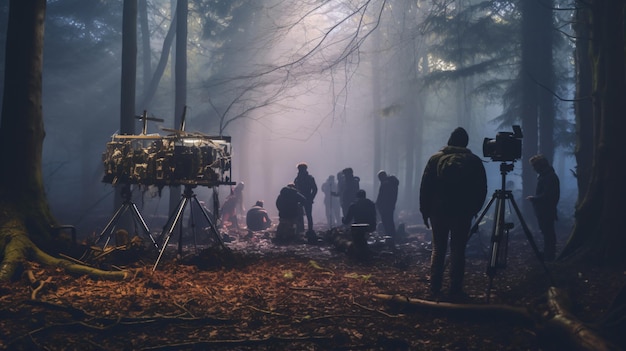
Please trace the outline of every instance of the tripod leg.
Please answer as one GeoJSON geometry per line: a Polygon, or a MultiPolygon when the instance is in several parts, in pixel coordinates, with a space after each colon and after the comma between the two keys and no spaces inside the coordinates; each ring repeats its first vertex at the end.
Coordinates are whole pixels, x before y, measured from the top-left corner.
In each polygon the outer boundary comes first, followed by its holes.
{"type": "Polygon", "coordinates": [[[497,198],[495,215],[493,231],[491,240],[492,242],[490,259],[487,269],[487,273],[489,280],[488,288],[486,294],[488,302],[490,298],[490,294],[493,283],[493,279],[496,273],[498,266],[501,241],[504,234],[505,226],[505,198],[501,190],[497,190],[495,194],[497,198]]]}
{"type": "Polygon", "coordinates": [[[154,238],[151,234],[146,224],[137,207],[134,203],[131,203],[131,208],[135,217],[136,221],[140,223],[144,231],[148,236],[151,240],[157,251],[159,250],[159,246],[154,238]]]}
{"type": "Polygon", "coordinates": [[[223,249],[227,249],[220,236],[214,223],[206,212],[206,211],[201,205],[195,196],[193,198],[198,206],[199,206],[204,217],[207,221],[208,222],[211,229],[211,231],[214,235],[217,241],[223,249]]]}
{"type": "Polygon", "coordinates": [[[494,221],[494,228],[492,236],[492,242],[491,255],[487,272],[488,276],[493,277],[495,274],[498,267],[500,248],[501,241],[504,233],[505,223],[504,212],[505,208],[504,199],[499,196],[497,200],[496,209],[496,217],[494,221]]]}
{"type": "MultiPolygon", "coordinates": [[[[191,231],[193,236],[194,242],[194,248],[196,253],[198,252],[198,248],[196,230],[196,224],[194,214],[194,206],[193,202],[189,205],[190,213],[190,217],[191,231]]],[[[195,195],[193,198],[195,199],[195,195]]]]}
{"type": "Polygon", "coordinates": [[[544,261],[540,251],[534,240],[532,235],[524,219],[523,218],[520,210],[511,194],[510,194],[509,198],[518,217],[522,226],[524,232],[531,247],[532,248],[547,274],[551,285],[553,284],[553,280],[549,271],[544,261]]]}
{"type": "Polygon", "coordinates": [[[109,231],[110,231],[104,246],[105,247],[108,245],[112,231],[119,220],[122,214],[125,213],[128,208],[128,203],[125,202],[120,206],[106,226],[101,233],[95,243],[99,243],[105,234],[109,231]]]}
{"type": "Polygon", "coordinates": [[[470,236],[477,231],[480,223],[492,205],[496,198],[496,194],[495,192],[487,205],[475,222],[470,231],[470,236]]]}
{"type": "Polygon", "coordinates": [[[164,229],[165,236],[157,259],[153,267],[153,272],[157,267],[159,262],[165,250],[173,232],[181,217],[188,200],[185,196],[180,201],[176,211],[173,214],[168,221],[167,225],[164,229]]]}

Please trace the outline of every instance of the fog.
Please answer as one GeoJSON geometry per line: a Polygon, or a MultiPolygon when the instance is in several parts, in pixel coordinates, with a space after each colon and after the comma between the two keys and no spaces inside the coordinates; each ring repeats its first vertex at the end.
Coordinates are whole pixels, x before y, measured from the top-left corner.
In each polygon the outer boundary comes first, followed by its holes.
{"type": "MultiPolygon", "coordinates": [[[[308,1],[257,1],[219,21],[222,31],[206,36],[206,10],[198,2],[190,1],[186,131],[232,136],[233,181],[245,183],[244,206],[249,209],[256,200],[264,200],[271,216],[278,216],[274,203],[281,188],[295,179],[297,163],[306,162],[320,189],[314,204],[314,223],[325,223],[321,185],[329,175],[334,175],[346,167],[352,167],[368,197],[375,200],[378,187],[376,172],[383,168],[400,179],[400,195],[396,212],[408,221],[419,221],[419,180],[428,157],[445,145],[451,130],[460,125],[470,132],[470,149],[482,157],[483,137],[493,138],[498,131],[510,131],[510,123],[494,120],[503,113],[502,101],[472,93],[471,88],[479,86],[480,79],[426,83],[426,74],[448,63],[428,51],[437,39],[419,34],[418,25],[427,15],[425,6],[405,5],[393,7],[390,3],[366,2],[336,2],[322,6],[308,1]]],[[[119,190],[103,182],[102,153],[111,136],[119,131],[120,99],[121,2],[107,2],[107,15],[84,16],[57,6],[61,1],[49,4],[45,37],[43,109],[46,132],[43,160],[45,188],[51,206],[60,223],[76,225],[81,236],[102,230],[115,209],[112,193],[119,190]]],[[[138,50],[137,115],[146,110],[148,115],[166,120],[162,123],[149,122],[149,133],[168,134],[160,128],[174,128],[174,102],[173,73],[170,60],[153,101],[142,106],[143,77],[141,65],[144,53],[138,50]]],[[[573,145],[557,149],[553,164],[562,181],[560,211],[571,215],[577,191],[574,175],[573,145]]],[[[159,195],[155,189],[135,190],[135,199],[150,228],[158,231],[169,213],[169,192],[167,188],[159,195]]],[[[148,1],[151,36],[151,62],[154,71],[170,21],[169,1],[148,1]]],[[[483,157],[489,178],[489,194],[500,187],[499,163],[483,157]]],[[[573,118],[571,106],[559,102],[559,119],[570,124],[573,118]]],[[[520,171],[527,163],[519,159],[508,179],[521,186],[520,171]]],[[[199,199],[210,204],[212,190],[202,186],[194,189],[199,199]]],[[[222,203],[229,192],[229,186],[218,187],[222,203]]],[[[0,23],[6,23],[6,1],[1,1],[3,11],[0,23]]],[[[522,196],[532,194],[533,188],[524,190],[522,196]]],[[[137,120],[136,133],[141,132],[141,122],[137,120]]],[[[7,29],[2,24],[2,44],[7,29]]],[[[0,58],[4,62],[4,44],[0,58]]]]}

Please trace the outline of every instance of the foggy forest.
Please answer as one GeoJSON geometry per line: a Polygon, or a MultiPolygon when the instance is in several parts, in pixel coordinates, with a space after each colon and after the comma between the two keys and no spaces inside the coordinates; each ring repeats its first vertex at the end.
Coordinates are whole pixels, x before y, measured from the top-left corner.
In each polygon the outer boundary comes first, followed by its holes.
{"type": "MultiPolygon", "coordinates": [[[[231,4],[232,8],[212,9],[210,5],[190,2],[187,62],[186,130],[211,135],[230,135],[233,141],[233,180],[245,182],[246,208],[259,199],[273,201],[282,187],[294,179],[298,162],[306,162],[318,184],[349,166],[361,180],[361,187],[374,196],[377,184],[376,174],[381,168],[402,178],[398,210],[410,213],[418,212],[417,196],[421,172],[428,157],[443,146],[453,128],[463,125],[470,135],[470,149],[481,154],[483,138],[493,138],[498,131],[510,131],[511,125],[522,123],[516,107],[507,105],[503,97],[513,86],[516,71],[504,69],[520,63],[515,51],[513,28],[502,28],[501,39],[474,38],[483,42],[464,49],[449,46],[451,28],[441,28],[444,13],[427,13],[427,3],[365,2],[361,4],[308,4],[280,1],[276,4],[231,4]],[[493,60],[492,67],[480,68],[476,60],[493,60]],[[224,11],[225,20],[213,19],[217,10],[224,11]],[[485,70],[481,74],[457,73],[461,70],[485,70]],[[491,48],[470,48],[490,44],[491,48]]],[[[44,53],[43,102],[46,130],[43,161],[45,187],[52,209],[60,221],[78,226],[113,209],[112,187],[102,182],[102,152],[113,134],[120,133],[121,4],[105,1],[95,5],[60,2],[48,3],[44,53]]],[[[136,114],[146,113],[165,122],[149,123],[149,133],[165,133],[159,127],[176,128],[174,106],[174,72],[163,46],[171,21],[171,3],[149,3],[146,33],[149,46],[137,45],[136,114]],[[163,60],[168,60],[152,98],[147,97],[156,67],[163,60]]],[[[540,152],[551,155],[563,185],[562,211],[572,213],[577,191],[574,175],[574,121],[572,105],[554,98],[554,141],[540,152]]],[[[554,91],[567,100],[573,97],[573,67],[557,67],[561,81],[554,82],[554,91]]],[[[144,197],[147,214],[168,215],[168,188],[162,196],[144,197]]],[[[564,37],[556,38],[555,63],[571,62],[572,44],[564,37]]],[[[499,186],[498,163],[487,163],[491,190],[499,186]]],[[[519,162],[511,178],[522,190],[521,174],[525,162],[519,162]]],[[[565,26],[572,11],[556,13],[557,26],[565,26]]],[[[502,21],[511,21],[516,14],[502,5],[502,21]]],[[[315,218],[323,218],[323,202],[315,201],[315,218]]],[[[465,17],[473,11],[490,12],[468,2],[465,17]]],[[[135,133],[141,132],[141,122],[135,122],[135,133]]],[[[532,183],[527,186],[529,195],[535,190],[532,183]]],[[[208,201],[210,193],[200,195],[208,201]]]]}
{"type": "Polygon", "coordinates": [[[0,259],[0,348],[11,349],[354,350],[615,350],[624,349],[624,276],[626,171],[619,164],[626,157],[622,134],[626,109],[625,1],[605,0],[0,0],[0,91],[2,111],[0,130],[0,259]],[[465,283],[469,301],[434,300],[428,293],[433,233],[420,212],[420,186],[428,159],[444,147],[457,126],[469,134],[468,148],[481,159],[487,175],[487,196],[466,250],[465,283]],[[133,182],[131,196],[124,200],[125,182],[105,176],[113,142],[136,139],[144,144],[180,135],[196,140],[227,140],[228,166],[211,166],[221,173],[219,180],[201,184],[133,182]],[[331,176],[337,178],[344,168],[352,168],[369,200],[376,201],[381,169],[400,180],[394,218],[400,236],[391,252],[385,246],[381,221],[368,241],[370,259],[355,259],[336,236],[349,235],[350,226],[328,223],[322,185],[331,176]],[[274,240],[280,221],[276,201],[283,188],[294,181],[303,162],[319,187],[312,208],[315,241],[305,237],[294,245],[277,245],[274,240]],[[561,183],[557,212],[557,259],[553,262],[542,261],[543,240],[529,197],[535,194],[538,175],[528,161],[536,153],[546,156],[561,183]],[[143,218],[150,234],[141,247],[120,247],[103,231],[129,198],[143,218]],[[198,255],[197,240],[182,232],[196,226],[185,207],[171,237],[172,253],[160,247],[185,190],[193,189],[192,208],[196,198],[210,217],[202,232],[212,239],[198,255]],[[484,270],[495,255],[493,234],[500,228],[490,203],[506,188],[517,211],[508,205],[504,265],[484,270]],[[246,229],[246,211],[262,200],[273,224],[261,233],[246,229]],[[244,185],[238,224],[219,215],[238,183],[244,185]],[[514,139],[520,154],[502,159],[488,152],[488,144],[499,143],[499,136],[514,139]],[[35,244],[20,257],[9,249],[20,233],[35,244]],[[70,248],[59,243],[59,235],[72,234],[70,248]],[[85,252],[101,250],[107,254],[97,259],[85,252]],[[229,252],[211,252],[211,243],[229,252]]]}

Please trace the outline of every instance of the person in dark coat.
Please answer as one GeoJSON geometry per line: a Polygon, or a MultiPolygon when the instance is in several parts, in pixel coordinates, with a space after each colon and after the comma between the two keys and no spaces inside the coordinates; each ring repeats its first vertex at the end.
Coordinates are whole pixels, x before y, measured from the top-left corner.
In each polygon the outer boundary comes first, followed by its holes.
{"type": "Polygon", "coordinates": [[[394,220],[394,213],[398,194],[399,180],[394,175],[388,175],[384,170],[380,170],[377,175],[380,182],[379,192],[375,203],[382,222],[385,234],[390,237],[388,244],[393,248],[395,247],[396,237],[396,230],[394,220]]]}
{"type": "Polygon", "coordinates": [[[342,210],[343,217],[347,216],[349,206],[356,200],[356,194],[360,187],[360,178],[354,175],[352,168],[349,167],[342,170],[340,179],[339,180],[339,189],[338,195],[340,199],[340,203],[342,210]]]}
{"type": "Polygon", "coordinates": [[[283,243],[287,243],[297,239],[296,234],[296,229],[298,218],[302,218],[301,208],[306,199],[303,195],[298,192],[294,184],[292,183],[282,188],[276,200],[276,206],[278,210],[279,218],[279,222],[276,233],[276,241],[283,243]]]}
{"type": "Polygon", "coordinates": [[[303,195],[298,192],[294,184],[291,183],[286,186],[282,188],[276,201],[276,206],[279,214],[279,218],[283,219],[287,219],[295,222],[301,213],[299,208],[302,203],[306,201],[306,199],[303,195]]]}
{"type": "MultiPolygon", "coordinates": [[[[307,228],[309,232],[313,232],[312,206],[313,208],[314,199],[318,191],[318,189],[314,177],[308,173],[308,165],[305,163],[301,163],[297,165],[298,173],[294,181],[295,186],[299,193],[303,195],[306,200],[303,204],[304,213],[307,218],[307,228]]],[[[299,224],[299,229],[302,230],[304,229],[303,221],[300,217],[299,224]]]]}
{"type": "Polygon", "coordinates": [[[526,197],[532,203],[539,227],[544,239],[544,249],[543,258],[547,261],[551,261],[555,259],[556,249],[556,239],[555,222],[558,218],[557,213],[557,206],[560,196],[560,181],[553,168],[542,154],[530,157],[529,163],[538,174],[538,178],[536,188],[535,195],[526,197]]]}
{"type": "Polygon", "coordinates": [[[360,259],[364,259],[368,258],[370,254],[367,243],[367,238],[368,234],[376,229],[376,207],[373,201],[367,199],[365,190],[359,189],[356,194],[356,199],[349,207],[346,215],[343,219],[343,223],[351,226],[350,232],[352,237],[353,247],[350,253],[360,259]]]}
{"type": "Polygon", "coordinates": [[[249,231],[259,231],[267,229],[271,226],[272,222],[268,214],[267,210],[263,208],[264,202],[260,200],[255,203],[255,206],[251,207],[248,211],[246,215],[246,221],[247,227],[249,231]]]}
{"type": "Polygon", "coordinates": [[[464,129],[459,127],[452,132],[446,146],[429,159],[423,173],[420,189],[420,208],[425,224],[429,229],[432,224],[433,248],[431,256],[431,266],[430,289],[434,296],[439,295],[442,285],[445,259],[449,236],[450,238],[450,288],[449,292],[451,297],[464,297],[463,284],[465,261],[465,249],[469,235],[472,219],[480,211],[486,198],[487,188],[486,174],[482,160],[468,149],[468,134],[464,129]],[[451,156],[460,167],[454,172],[458,180],[452,184],[441,176],[444,172],[442,168],[442,160],[450,160],[451,156]]]}
{"type": "Polygon", "coordinates": [[[374,231],[376,227],[376,207],[374,202],[366,198],[366,191],[361,189],[356,192],[356,200],[350,205],[346,215],[343,219],[343,223],[348,225],[353,223],[356,224],[368,224],[368,231],[374,231]]]}

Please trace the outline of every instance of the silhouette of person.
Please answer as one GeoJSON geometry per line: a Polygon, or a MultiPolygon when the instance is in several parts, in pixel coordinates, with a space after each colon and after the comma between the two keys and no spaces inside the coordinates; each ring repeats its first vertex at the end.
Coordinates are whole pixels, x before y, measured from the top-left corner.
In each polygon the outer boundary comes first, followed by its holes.
{"type": "Polygon", "coordinates": [[[431,256],[431,266],[430,289],[435,296],[440,293],[443,277],[444,265],[448,242],[450,236],[450,298],[461,298],[465,296],[463,289],[463,283],[465,264],[465,249],[469,235],[472,219],[480,210],[485,200],[487,189],[486,173],[481,159],[466,148],[469,140],[467,132],[459,127],[452,132],[446,146],[432,156],[425,167],[420,186],[420,209],[426,226],[430,229],[429,220],[432,225],[433,249],[431,256]],[[449,158],[454,158],[455,163],[462,165],[459,169],[455,169],[456,175],[461,181],[451,184],[441,177],[442,169],[442,161],[449,158]],[[449,189],[456,189],[452,193],[449,189]]]}
{"type": "Polygon", "coordinates": [[[255,203],[255,205],[249,209],[246,215],[246,221],[247,227],[249,231],[259,231],[267,229],[271,226],[272,222],[268,214],[267,210],[263,208],[264,202],[260,200],[255,203]]]}
{"type": "Polygon", "coordinates": [[[354,176],[352,168],[349,167],[342,170],[338,188],[338,195],[340,198],[340,202],[342,210],[343,216],[346,217],[348,212],[349,207],[356,199],[356,194],[360,187],[360,177],[354,176]]]}
{"type": "MultiPolygon", "coordinates": [[[[303,195],[306,200],[303,204],[304,213],[307,218],[307,227],[309,232],[313,231],[312,209],[314,200],[318,190],[314,177],[308,173],[308,165],[305,163],[299,163],[297,166],[298,172],[294,182],[295,186],[299,193],[303,195]]],[[[299,230],[303,230],[304,225],[302,217],[300,217],[298,227],[299,230]]]]}
{"type": "Polygon", "coordinates": [[[544,249],[543,258],[547,261],[551,261],[555,259],[556,249],[556,239],[555,222],[558,218],[557,213],[557,206],[560,196],[560,181],[549,161],[543,155],[539,154],[533,156],[529,159],[529,163],[538,174],[538,178],[536,188],[535,195],[526,197],[532,203],[539,227],[544,239],[544,249]]]}
{"type": "Polygon", "coordinates": [[[238,219],[237,217],[239,213],[244,214],[245,210],[243,206],[243,190],[245,186],[244,182],[239,182],[233,189],[231,186],[231,191],[230,195],[226,198],[224,203],[222,206],[222,222],[230,222],[235,228],[239,229],[238,219]]]}
{"type": "Polygon", "coordinates": [[[388,175],[383,169],[377,173],[380,184],[378,195],[375,203],[382,222],[385,234],[390,237],[388,244],[393,248],[395,247],[396,237],[396,230],[394,220],[394,213],[398,194],[399,180],[394,175],[388,175]]]}
{"type": "Polygon", "coordinates": [[[343,219],[343,224],[367,224],[370,232],[376,230],[376,207],[374,202],[366,198],[366,191],[361,189],[357,191],[354,202],[350,205],[346,215],[343,219]]]}
{"type": "Polygon", "coordinates": [[[343,223],[347,225],[351,225],[351,234],[354,246],[353,254],[360,258],[367,258],[369,253],[367,243],[367,234],[375,230],[376,228],[376,207],[373,201],[367,199],[365,190],[359,189],[355,195],[356,199],[349,207],[346,215],[343,219],[343,223]]]}
{"type": "Polygon", "coordinates": [[[347,206],[344,210],[342,195],[344,191],[345,185],[345,177],[343,171],[339,171],[336,176],[337,180],[337,190],[332,192],[331,193],[332,196],[338,197],[339,201],[340,213],[341,211],[339,222],[341,222],[341,218],[345,217],[347,213],[347,206]]]}
{"type": "Polygon", "coordinates": [[[297,191],[295,184],[291,183],[282,188],[276,200],[276,206],[278,210],[279,218],[279,222],[276,234],[276,240],[280,242],[288,242],[293,240],[296,238],[295,233],[298,218],[302,218],[301,206],[307,201],[305,197],[297,191]]]}
{"type": "Polygon", "coordinates": [[[332,195],[337,190],[337,186],[334,175],[330,175],[327,179],[322,185],[321,189],[324,194],[324,198],[325,212],[329,229],[339,224],[341,220],[340,211],[340,205],[338,199],[332,195]]]}

